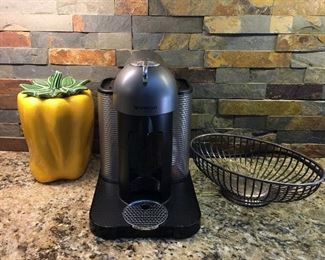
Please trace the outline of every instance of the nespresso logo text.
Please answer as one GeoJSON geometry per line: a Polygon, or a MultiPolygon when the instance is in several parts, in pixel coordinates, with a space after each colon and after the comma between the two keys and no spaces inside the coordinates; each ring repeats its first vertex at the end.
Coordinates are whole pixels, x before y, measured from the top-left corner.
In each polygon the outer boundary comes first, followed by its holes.
{"type": "Polygon", "coordinates": [[[134,108],[137,110],[156,110],[157,108],[157,106],[140,106],[134,105],[134,108]]]}

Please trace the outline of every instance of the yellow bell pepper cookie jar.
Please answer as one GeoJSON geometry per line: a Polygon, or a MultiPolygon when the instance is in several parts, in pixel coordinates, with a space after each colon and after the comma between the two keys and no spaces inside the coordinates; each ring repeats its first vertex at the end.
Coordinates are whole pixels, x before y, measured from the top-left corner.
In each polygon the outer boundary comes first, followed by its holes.
{"type": "Polygon", "coordinates": [[[31,84],[23,84],[19,85],[24,89],[17,96],[18,109],[23,130],[30,154],[30,167],[32,174],[37,181],[46,183],[62,179],[69,179],[71,180],[79,178],[85,171],[90,158],[92,145],[94,116],[94,105],[91,91],[85,85],[89,82],[88,80],[78,81],[69,76],[63,78],[61,72],[57,71],[46,80],[33,80],[31,84]]]}

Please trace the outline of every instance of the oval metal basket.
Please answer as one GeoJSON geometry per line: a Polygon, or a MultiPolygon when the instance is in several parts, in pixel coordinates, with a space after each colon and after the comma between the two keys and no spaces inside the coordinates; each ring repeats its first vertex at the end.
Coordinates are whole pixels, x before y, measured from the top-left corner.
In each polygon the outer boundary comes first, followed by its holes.
{"type": "Polygon", "coordinates": [[[213,134],[205,134],[195,137],[191,142],[191,147],[194,161],[198,168],[212,181],[220,186],[222,195],[231,201],[244,206],[254,207],[266,205],[273,201],[278,202],[287,202],[303,199],[315,192],[319,187],[324,178],[324,172],[321,166],[312,160],[299,153],[276,144],[254,138],[225,134],[211,133],[213,134]]]}

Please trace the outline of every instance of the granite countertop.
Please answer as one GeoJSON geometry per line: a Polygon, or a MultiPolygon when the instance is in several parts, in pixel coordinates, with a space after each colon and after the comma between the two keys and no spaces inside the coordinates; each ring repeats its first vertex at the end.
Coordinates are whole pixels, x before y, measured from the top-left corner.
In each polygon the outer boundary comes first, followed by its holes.
{"type": "MultiPolygon", "coordinates": [[[[99,156],[93,157],[84,176],[75,181],[62,181],[51,184],[40,184],[33,180],[28,167],[28,153],[16,152],[0,152],[0,259],[144,259],[203,259],[325,259],[325,184],[310,197],[304,200],[286,204],[274,203],[262,208],[247,208],[235,205],[222,197],[216,187],[198,171],[195,166],[191,164],[193,180],[202,212],[201,227],[200,231],[191,238],[183,240],[159,239],[141,239],[106,241],[95,237],[90,231],[88,225],[88,215],[95,187],[99,169],[99,156]]],[[[325,167],[325,159],[319,160],[325,167]]]]}

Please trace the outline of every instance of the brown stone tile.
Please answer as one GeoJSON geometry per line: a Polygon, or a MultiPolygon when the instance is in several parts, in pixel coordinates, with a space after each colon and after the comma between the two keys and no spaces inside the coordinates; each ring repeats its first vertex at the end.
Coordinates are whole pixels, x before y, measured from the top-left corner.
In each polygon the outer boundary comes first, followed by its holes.
{"type": "Polygon", "coordinates": [[[17,109],[17,107],[16,94],[3,94],[5,95],[0,95],[0,109],[17,109]]]}
{"type": "Polygon", "coordinates": [[[180,49],[188,49],[189,44],[190,34],[185,34],[169,33],[165,33],[163,37],[159,44],[159,49],[161,50],[180,49]]]}
{"type": "Polygon", "coordinates": [[[241,34],[269,34],[270,30],[271,16],[267,15],[245,15],[241,16],[204,16],[204,30],[211,34],[232,34],[236,33],[241,34]]]}
{"type": "Polygon", "coordinates": [[[293,28],[294,18],[291,16],[271,16],[270,30],[268,31],[271,33],[288,33],[292,32],[293,28]]]}
{"type": "Polygon", "coordinates": [[[25,80],[5,79],[0,79],[0,109],[17,109],[17,103],[16,98],[17,94],[21,91],[21,89],[18,84],[25,83],[30,83],[30,81],[29,80],[25,80]]]}
{"type": "Polygon", "coordinates": [[[314,0],[310,1],[302,0],[288,0],[290,1],[282,0],[274,0],[273,13],[273,15],[286,15],[295,16],[300,15],[304,16],[313,15],[325,15],[325,2],[321,0],[320,1],[314,0]]]}
{"type": "Polygon", "coordinates": [[[309,111],[305,111],[304,101],[285,101],[281,100],[277,101],[269,100],[253,100],[225,99],[221,99],[218,103],[218,110],[220,114],[225,115],[297,115],[308,114],[312,115],[317,114],[317,110],[309,111]]]}
{"type": "Polygon", "coordinates": [[[5,79],[0,79],[0,95],[7,94],[17,94],[20,90],[19,84],[28,83],[30,83],[30,80],[5,79]]]}
{"type": "Polygon", "coordinates": [[[206,51],[205,56],[205,67],[227,67],[250,68],[267,68],[286,67],[290,67],[291,53],[280,53],[261,51],[254,52],[246,51],[206,51]]]}
{"type": "Polygon", "coordinates": [[[305,155],[313,158],[317,158],[324,157],[325,155],[325,144],[306,143],[297,143],[287,144],[285,143],[281,145],[283,145],[293,150],[301,153],[305,155]]]}
{"type": "Polygon", "coordinates": [[[49,64],[60,64],[83,65],[101,65],[106,66],[115,65],[115,50],[110,50],[88,49],[75,49],[56,48],[52,49],[49,49],[49,64]]]}
{"type": "Polygon", "coordinates": [[[269,116],[267,119],[267,128],[269,129],[282,130],[325,130],[325,117],[321,116],[299,116],[295,117],[275,116],[269,116]]]}
{"type": "Polygon", "coordinates": [[[277,51],[312,51],[325,50],[325,35],[300,34],[286,34],[284,35],[278,35],[277,41],[275,49],[277,51]]]}
{"type": "Polygon", "coordinates": [[[240,33],[241,31],[241,21],[239,16],[215,16],[209,17],[209,16],[204,18],[204,26],[206,30],[210,33],[240,33]]]}
{"type": "Polygon", "coordinates": [[[148,15],[148,0],[115,0],[115,15],[148,15]]]}
{"type": "Polygon", "coordinates": [[[205,16],[210,15],[221,16],[219,15],[230,16],[248,14],[263,14],[267,15],[271,14],[271,10],[273,2],[272,0],[238,0],[218,1],[214,0],[194,1],[185,1],[163,0],[149,0],[150,6],[150,15],[161,15],[184,16],[205,16]]]}
{"type": "MultiPolygon", "coordinates": [[[[26,141],[24,137],[0,137],[0,151],[28,151],[28,147],[26,141]]],[[[92,152],[98,154],[99,152],[99,141],[98,139],[94,139],[93,141],[92,152]]]]}
{"type": "Polygon", "coordinates": [[[11,32],[3,31],[5,32],[0,32],[0,47],[31,47],[31,42],[30,33],[28,32],[11,32]]]}
{"type": "Polygon", "coordinates": [[[0,137],[0,150],[3,151],[28,151],[27,143],[23,137],[0,137]]]}
{"type": "Polygon", "coordinates": [[[74,31],[79,32],[83,32],[84,30],[85,24],[83,20],[83,17],[80,15],[74,15],[72,20],[73,30],[74,31]]]}
{"type": "Polygon", "coordinates": [[[189,82],[194,83],[214,83],[216,79],[216,73],[215,69],[194,68],[193,69],[183,68],[182,68],[176,68],[172,70],[177,78],[185,79],[189,82]]]}

